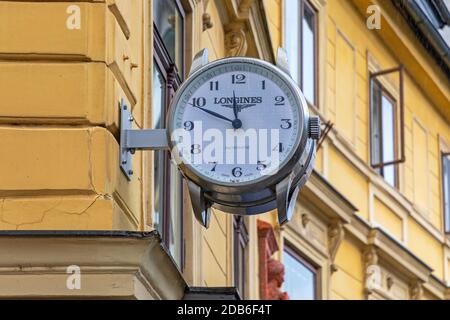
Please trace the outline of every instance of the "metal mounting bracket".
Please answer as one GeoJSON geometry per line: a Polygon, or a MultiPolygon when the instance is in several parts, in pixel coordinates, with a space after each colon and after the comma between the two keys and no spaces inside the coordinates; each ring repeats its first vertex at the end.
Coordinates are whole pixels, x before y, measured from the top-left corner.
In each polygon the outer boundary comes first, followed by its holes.
{"type": "Polygon", "coordinates": [[[204,48],[196,54],[193,60],[190,71],[189,76],[190,76],[202,67],[208,64],[208,56],[209,54],[207,49],[205,48],[204,48]]]}
{"type": "Polygon", "coordinates": [[[288,59],[287,53],[285,49],[280,47],[279,49],[278,47],[276,62],[277,67],[283,71],[290,76],[291,76],[288,59]]]}
{"type": "Polygon", "coordinates": [[[125,103],[123,99],[120,104],[120,162],[120,168],[130,182],[133,174],[132,165],[132,158],[136,150],[164,150],[168,149],[168,138],[166,129],[152,129],[146,130],[132,129],[132,125],[134,120],[131,110],[125,103]]]}

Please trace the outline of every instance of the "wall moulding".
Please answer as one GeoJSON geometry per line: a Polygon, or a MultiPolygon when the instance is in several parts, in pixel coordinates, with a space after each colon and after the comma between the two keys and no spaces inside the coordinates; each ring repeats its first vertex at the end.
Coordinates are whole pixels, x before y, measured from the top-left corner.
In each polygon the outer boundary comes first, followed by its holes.
{"type": "Polygon", "coordinates": [[[422,286],[437,296],[443,296],[447,288],[443,285],[436,285],[433,274],[432,276],[433,269],[426,264],[412,253],[403,245],[389,236],[386,232],[379,228],[371,226],[361,218],[355,215],[350,224],[344,226],[348,233],[354,236],[361,241],[364,246],[363,254],[363,258],[366,275],[365,289],[370,299],[409,299],[423,297],[422,286]],[[420,288],[416,285],[420,284],[420,288]]]}
{"type": "Polygon", "coordinates": [[[226,0],[222,2],[221,11],[225,14],[221,19],[225,27],[225,47],[227,56],[250,56],[260,58],[267,61],[274,61],[274,54],[267,25],[267,19],[262,1],[252,0],[226,0]]]}
{"type": "Polygon", "coordinates": [[[226,32],[225,35],[225,40],[226,56],[230,57],[235,56],[245,56],[247,52],[248,46],[246,35],[245,28],[243,23],[233,23],[225,27],[226,32]]]}

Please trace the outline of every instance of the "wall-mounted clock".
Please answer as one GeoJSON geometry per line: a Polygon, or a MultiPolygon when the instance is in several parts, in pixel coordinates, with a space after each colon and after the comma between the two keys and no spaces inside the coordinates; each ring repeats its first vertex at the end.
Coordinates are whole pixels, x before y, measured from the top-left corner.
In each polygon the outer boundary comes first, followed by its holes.
{"type": "Polygon", "coordinates": [[[214,207],[231,214],[250,215],[263,213],[277,208],[280,224],[289,220],[292,214],[298,191],[304,185],[312,170],[315,158],[316,142],[320,135],[320,122],[318,117],[310,116],[305,98],[298,86],[289,75],[284,51],[280,49],[277,66],[257,59],[240,57],[227,58],[208,63],[207,51],[203,50],[195,58],[190,75],[176,93],[170,107],[167,125],[168,143],[173,158],[187,181],[194,212],[196,217],[206,228],[209,224],[210,208],[214,207]],[[262,137],[261,132],[267,135],[266,140],[262,137]],[[234,138],[234,144],[226,138],[234,138]],[[223,142],[215,141],[223,137],[223,142]],[[249,133],[256,133],[256,138],[249,133]],[[271,163],[276,158],[276,165],[271,163]]]}

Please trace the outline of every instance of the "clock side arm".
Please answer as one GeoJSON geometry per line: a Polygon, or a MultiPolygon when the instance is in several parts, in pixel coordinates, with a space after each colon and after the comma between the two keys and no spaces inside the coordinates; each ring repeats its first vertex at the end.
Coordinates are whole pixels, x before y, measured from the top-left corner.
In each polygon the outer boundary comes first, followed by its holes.
{"type": "Polygon", "coordinates": [[[193,60],[189,74],[189,76],[190,76],[202,67],[208,64],[209,55],[208,50],[207,48],[204,48],[196,54],[193,60]]]}
{"type": "Polygon", "coordinates": [[[192,207],[196,218],[205,228],[209,227],[211,212],[211,207],[210,203],[206,200],[204,196],[204,192],[201,187],[196,184],[188,179],[186,179],[188,186],[192,207]]]}
{"type": "Polygon", "coordinates": [[[291,76],[288,59],[287,53],[285,49],[280,47],[278,50],[277,54],[276,63],[277,67],[283,71],[290,76],[291,76]]]}

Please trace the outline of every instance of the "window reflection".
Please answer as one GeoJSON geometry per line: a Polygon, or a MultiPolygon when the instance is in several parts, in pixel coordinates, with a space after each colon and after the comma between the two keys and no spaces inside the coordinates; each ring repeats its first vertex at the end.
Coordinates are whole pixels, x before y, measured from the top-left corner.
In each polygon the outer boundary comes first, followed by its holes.
{"type": "MultiPolygon", "coordinates": [[[[378,164],[382,162],[381,155],[381,119],[380,108],[377,107],[380,105],[381,93],[381,89],[377,81],[372,81],[371,84],[372,99],[371,106],[372,106],[371,111],[371,146],[372,160],[372,164],[378,164]]],[[[377,168],[377,172],[381,174],[381,170],[377,168]]]]}
{"type": "Polygon", "coordinates": [[[246,253],[249,240],[249,236],[248,233],[243,216],[235,215],[237,216],[233,216],[233,251],[234,277],[234,285],[238,290],[242,299],[246,298],[247,259],[246,253]]]}
{"type": "Polygon", "coordinates": [[[315,63],[316,65],[315,56],[315,18],[314,13],[309,7],[305,7],[303,19],[302,52],[303,59],[302,60],[302,88],[306,99],[315,105],[315,63]]]}
{"type": "Polygon", "coordinates": [[[300,52],[300,26],[299,22],[300,4],[299,0],[285,0],[285,33],[285,48],[287,52],[291,75],[294,80],[298,83],[301,81],[300,76],[300,62],[299,58],[300,52]]]}
{"type": "Polygon", "coordinates": [[[160,0],[153,0],[153,17],[155,25],[171,58],[175,63],[181,74],[183,74],[183,36],[184,32],[183,27],[183,18],[174,1],[160,0]]]}
{"type": "Polygon", "coordinates": [[[314,272],[302,262],[300,258],[296,255],[288,248],[283,253],[283,260],[285,268],[285,279],[283,287],[283,290],[288,293],[290,300],[314,300],[316,297],[316,276],[314,272]]]}
{"type": "MultiPolygon", "coordinates": [[[[164,164],[164,151],[155,151],[154,154],[153,190],[153,212],[152,216],[154,220],[155,228],[163,235],[163,211],[163,194],[164,164]]],[[[162,128],[162,124],[164,120],[162,116],[165,108],[165,82],[160,70],[155,62],[153,68],[152,108],[152,128],[162,128]]]]}
{"type": "Polygon", "coordinates": [[[169,228],[169,250],[172,256],[180,267],[182,263],[182,257],[183,241],[182,236],[183,232],[182,228],[183,222],[183,193],[182,195],[183,182],[182,177],[176,165],[171,162],[169,163],[170,169],[170,203],[169,208],[170,212],[169,217],[170,221],[169,228]]]}
{"type": "Polygon", "coordinates": [[[442,172],[443,170],[443,190],[444,210],[445,218],[446,232],[450,232],[450,155],[443,155],[442,172]]]}
{"type": "MultiPolygon", "coordinates": [[[[383,158],[383,162],[389,162],[394,161],[395,155],[395,147],[394,143],[395,139],[394,124],[394,107],[391,101],[384,96],[382,98],[382,109],[383,129],[382,142],[383,158]]],[[[387,182],[391,185],[395,187],[396,182],[395,179],[395,169],[393,165],[389,165],[384,168],[384,177],[387,182]]]]}
{"type": "Polygon", "coordinates": [[[307,1],[303,0],[285,0],[284,4],[284,45],[286,49],[288,57],[288,61],[292,78],[299,84],[307,100],[312,104],[317,104],[316,98],[317,86],[316,62],[317,48],[317,20],[317,13],[307,1]]]}

